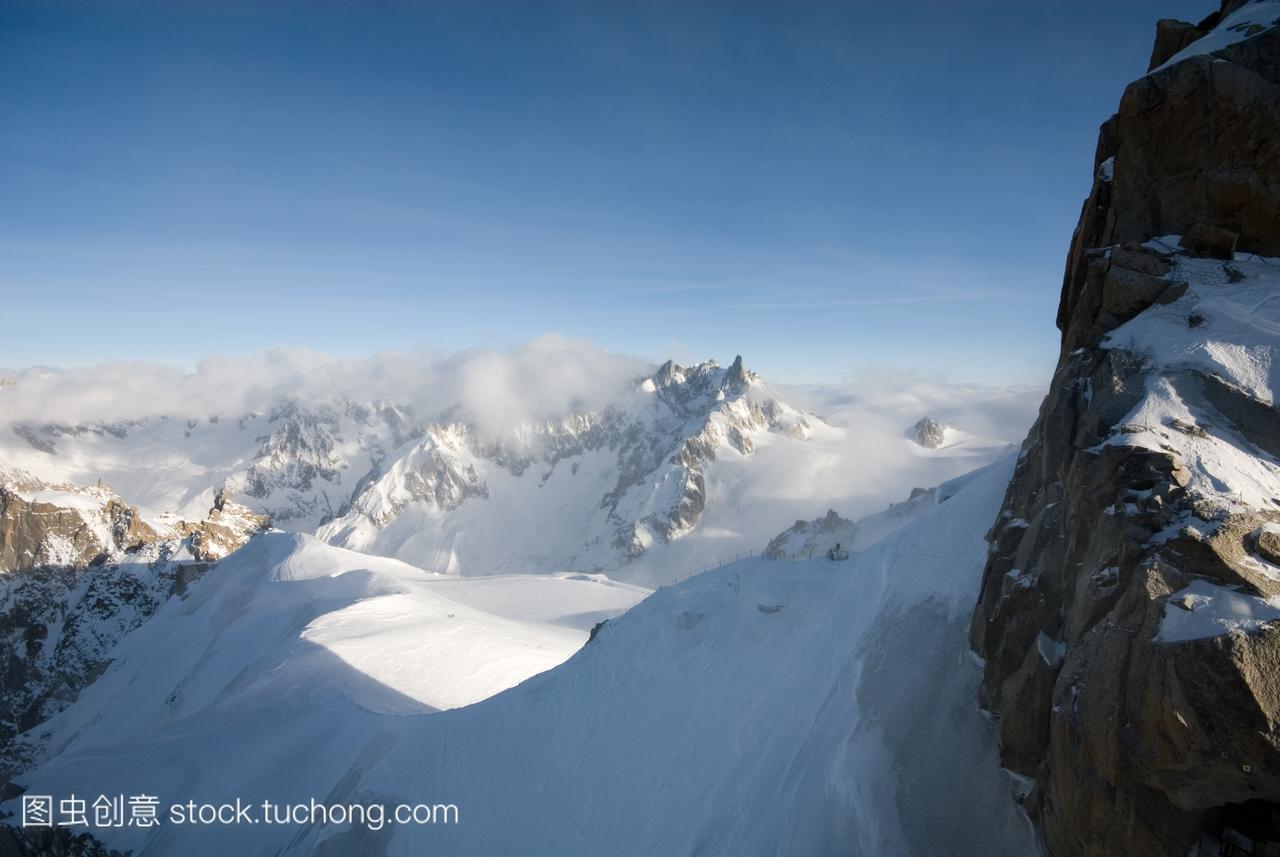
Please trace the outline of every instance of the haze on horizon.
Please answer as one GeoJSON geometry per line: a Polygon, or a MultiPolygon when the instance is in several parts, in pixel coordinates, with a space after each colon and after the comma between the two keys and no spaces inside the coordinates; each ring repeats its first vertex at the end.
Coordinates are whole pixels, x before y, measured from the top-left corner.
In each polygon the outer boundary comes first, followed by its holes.
{"type": "Polygon", "coordinates": [[[1058,349],[1053,318],[1067,242],[1088,186],[1094,135],[1124,84],[1140,74],[1155,17],[1201,18],[1210,4],[1185,0],[1030,4],[710,3],[252,3],[121,0],[93,5],[21,0],[0,7],[0,339],[0,366],[141,360],[190,366],[207,354],[245,354],[285,344],[341,356],[414,349],[509,348],[552,332],[651,360],[747,357],[751,366],[773,382],[833,382],[874,364],[998,385],[1044,384],[1058,349]]]}

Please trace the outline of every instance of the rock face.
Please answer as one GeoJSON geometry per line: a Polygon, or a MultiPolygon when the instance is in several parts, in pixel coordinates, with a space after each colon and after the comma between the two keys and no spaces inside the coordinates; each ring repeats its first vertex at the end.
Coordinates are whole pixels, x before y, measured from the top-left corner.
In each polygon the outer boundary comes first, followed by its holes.
{"type": "Polygon", "coordinates": [[[1275,262],[1231,253],[1280,254],[1280,15],[1275,4],[1230,2],[1200,25],[1160,22],[1150,74],[1128,86],[1118,113],[1102,126],[1092,188],[1070,249],[1059,312],[1062,352],[1048,396],[1024,446],[1000,516],[990,532],[990,552],[970,641],[985,663],[981,703],[998,716],[1004,765],[1035,782],[1023,805],[1040,824],[1053,855],[1132,855],[1217,854],[1223,839],[1270,840],[1269,820],[1280,805],[1280,626],[1270,599],[1280,595],[1280,570],[1274,552],[1280,514],[1280,421],[1274,382],[1252,369],[1280,350],[1266,301],[1280,286],[1275,262]]]}
{"type": "Polygon", "coordinates": [[[82,688],[97,678],[110,662],[112,647],[172,596],[184,594],[188,585],[220,558],[233,551],[266,526],[266,520],[219,493],[205,520],[193,522],[162,517],[150,522],[105,486],[53,485],[9,469],[0,478],[0,708],[0,773],[22,765],[34,748],[15,746],[11,740],[71,703],[82,688]]]}
{"type": "Polygon", "coordinates": [[[765,548],[762,555],[771,559],[808,559],[821,556],[838,545],[843,550],[853,550],[856,542],[857,530],[855,522],[839,515],[833,510],[828,510],[826,515],[813,521],[798,520],[792,527],[774,537],[765,548]]]}
{"type": "Polygon", "coordinates": [[[925,416],[915,423],[912,429],[915,441],[921,446],[930,449],[939,449],[946,441],[946,427],[927,416],[925,416]]]}
{"type": "Polygon", "coordinates": [[[10,484],[0,486],[0,570],[13,571],[44,565],[82,567],[96,561],[100,562],[112,555],[138,549],[159,539],[158,534],[138,515],[137,510],[105,490],[88,488],[72,490],[72,486],[60,486],[56,489],[25,492],[10,484]]]}
{"type": "Polygon", "coordinates": [[[86,486],[69,483],[49,483],[19,471],[0,467],[0,574],[50,566],[73,569],[119,562],[128,556],[160,543],[181,541],[196,561],[214,561],[241,546],[249,535],[266,527],[268,518],[231,501],[221,489],[205,519],[190,522],[165,513],[150,521],[105,485],[86,486]]]}

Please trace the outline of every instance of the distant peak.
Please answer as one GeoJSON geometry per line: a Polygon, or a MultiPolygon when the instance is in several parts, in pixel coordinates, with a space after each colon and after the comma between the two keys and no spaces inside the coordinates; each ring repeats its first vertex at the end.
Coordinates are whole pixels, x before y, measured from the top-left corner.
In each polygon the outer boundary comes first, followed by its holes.
{"type": "Polygon", "coordinates": [[[667,386],[679,381],[683,374],[682,368],[672,360],[668,359],[658,369],[653,378],[656,384],[660,386],[667,386]]]}
{"type": "Polygon", "coordinates": [[[924,416],[914,424],[913,429],[916,441],[925,448],[934,449],[940,448],[946,441],[946,426],[934,420],[928,416],[924,416]]]}
{"type": "Polygon", "coordinates": [[[726,372],[724,380],[727,385],[732,385],[738,387],[744,387],[750,384],[751,377],[750,373],[745,369],[741,355],[736,355],[734,360],[726,372]]]}

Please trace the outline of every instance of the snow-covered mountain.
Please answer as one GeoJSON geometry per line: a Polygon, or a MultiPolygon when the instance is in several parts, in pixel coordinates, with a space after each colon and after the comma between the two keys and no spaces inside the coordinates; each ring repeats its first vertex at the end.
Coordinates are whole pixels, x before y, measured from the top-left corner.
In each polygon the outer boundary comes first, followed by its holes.
{"type": "MultiPolygon", "coordinates": [[[[670,361],[615,392],[607,405],[495,430],[462,418],[452,406],[425,417],[408,405],[387,402],[311,404],[284,401],[268,411],[235,417],[179,415],[84,425],[17,423],[0,432],[0,460],[49,480],[108,485],[147,515],[191,516],[207,510],[220,490],[287,530],[312,533],[338,546],[399,558],[423,568],[457,574],[604,572],[659,583],[760,546],[760,532],[775,532],[800,513],[815,513],[834,501],[859,514],[893,486],[862,486],[838,475],[841,468],[859,469],[858,426],[834,426],[789,404],[738,358],[725,368],[711,361],[684,368],[670,361]]],[[[992,459],[1001,443],[959,443],[927,451],[908,478],[930,485],[992,459]]]]}
{"type": "Polygon", "coordinates": [[[515,625],[504,648],[519,664],[496,662],[495,672],[523,671],[558,644],[548,624],[582,628],[634,596],[597,580],[563,580],[587,591],[579,601],[542,602],[539,624],[492,615],[523,600],[504,589],[468,593],[466,588],[495,582],[435,576],[393,560],[361,556],[300,535],[269,533],[210,570],[184,599],[174,599],[118,646],[112,667],[68,709],[25,737],[45,755],[20,781],[31,794],[154,794],[161,800],[357,804],[439,803],[457,806],[457,825],[323,823],[126,827],[96,831],[109,846],[145,853],[601,854],[705,853],[751,855],[853,853],[1022,855],[1035,852],[1034,834],[1009,798],[1011,783],[997,767],[991,728],[971,703],[980,670],[964,653],[964,635],[986,549],[983,535],[1000,501],[1012,462],[1009,458],[940,496],[912,523],[845,563],[744,560],[661,590],[605,627],[567,663],[475,705],[434,714],[446,702],[480,694],[487,679],[462,667],[470,644],[496,639],[486,628],[515,625]]]}
{"type": "Polygon", "coordinates": [[[170,513],[185,517],[208,509],[221,488],[256,512],[268,515],[277,527],[309,532],[345,508],[361,480],[377,463],[424,430],[405,411],[386,403],[300,403],[284,400],[267,412],[240,415],[176,415],[103,423],[73,424],[19,422],[0,432],[0,461],[50,481],[93,484],[100,480],[148,514],[170,513]]]}
{"type": "Polygon", "coordinates": [[[432,426],[424,437],[359,491],[347,514],[321,527],[319,536],[337,545],[412,560],[427,567],[453,571],[498,571],[534,569],[612,569],[693,532],[707,507],[710,472],[719,456],[748,457],[764,442],[803,443],[812,428],[811,419],[773,396],[738,358],[727,369],[710,362],[687,368],[667,362],[615,407],[524,427],[514,436],[488,441],[463,424],[432,426]]]}
{"type": "Polygon", "coordinates": [[[616,403],[494,433],[446,412],[426,420],[397,405],[283,406],[239,421],[149,420],[97,426],[12,425],[2,459],[30,470],[2,491],[6,662],[35,696],[18,698],[39,722],[9,745],[22,769],[4,795],[154,795],[162,805],[245,803],[244,824],[98,827],[107,845],[143,854],[951,854],[1190,855],[1272,853],[1280,795],[1280,227],[1280,2],[1229,0],[1200,24],[1160,21],[1148,75],[1134,82],[1100,135],[1092,188],[1071,246],[1059,313],[1062,353],[1039,418],[1019,452],[990,461],[998,445],[939,422],[895,415],[892,441],[926,472],[984,465],[865,517],[851,512],[827,475],[852,484],[888,446],[871,444],[849,455],[856,424],[836,425],[789,406],[740,365],[665,366],[627,388],[616,403]],[[162,562],[129,572],[165,513],[229,501],[212,486],[230,486],[294,527],[370,551],[421,558],[419,564],[352,551],[299,532],[268,531],[190,579],[162,562]],[[578,566],[676,571],[687,579],[652,591],[583,573],[464,576],[578,566]],[[696,573],[710,550],[760,545],[773,532],[765,554],[696,573]],[[394,823],[396,806],[423,803],[454,810],[435,824],[394,823]],[[304,808],[285,823],[268,823],[266,804],[304,808]],[[342,821],[316,814],[314,804],[346,810],[342,821]],[[96,477],[149,507],[130,507],[96,477]],[[848,559],[825,558],[838,541],[848,559]]]}

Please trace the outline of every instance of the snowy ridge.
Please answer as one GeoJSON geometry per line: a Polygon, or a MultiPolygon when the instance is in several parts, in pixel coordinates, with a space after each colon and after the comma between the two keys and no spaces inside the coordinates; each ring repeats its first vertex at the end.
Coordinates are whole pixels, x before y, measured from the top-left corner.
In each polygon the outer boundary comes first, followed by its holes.
{"type": "MultiPolygon", "coordinates": [[[[569,662],[479,704],[432,715],[403,691],[369,676],[316,642],[325,616],[395,600],[431,577],[398,562],[351,555],[297,535],[266,536],[208,574],[186,601],[174,601],[123,643],[108,673],[45,730],[58,736],[49,759],[21,778],[35,792],[148,792],[169,800],[309,800],[447,801],[459,805],[462,824],[445,827],[360,828],[231,826],[105,830],[111,847],[225,855],[238,848],[282,854],[306,854],[324,842],[349,852],[368,846],[391,855],[441,851],[453,854],[673,853],[816,854],[850,848],[859,853],[1033,853],[1035,835],[1010,802],[989,727],[971,704],[979,670],[963,654],[965,627],[986,549],[983,534],[995,513],[1012,463],[1006,459],[896,534],[846,563],[743,561],[661,590],[614,622],[569,662]]],[[[391,627],[385,644],[403,665],[429,666],[391,627]]]]}

